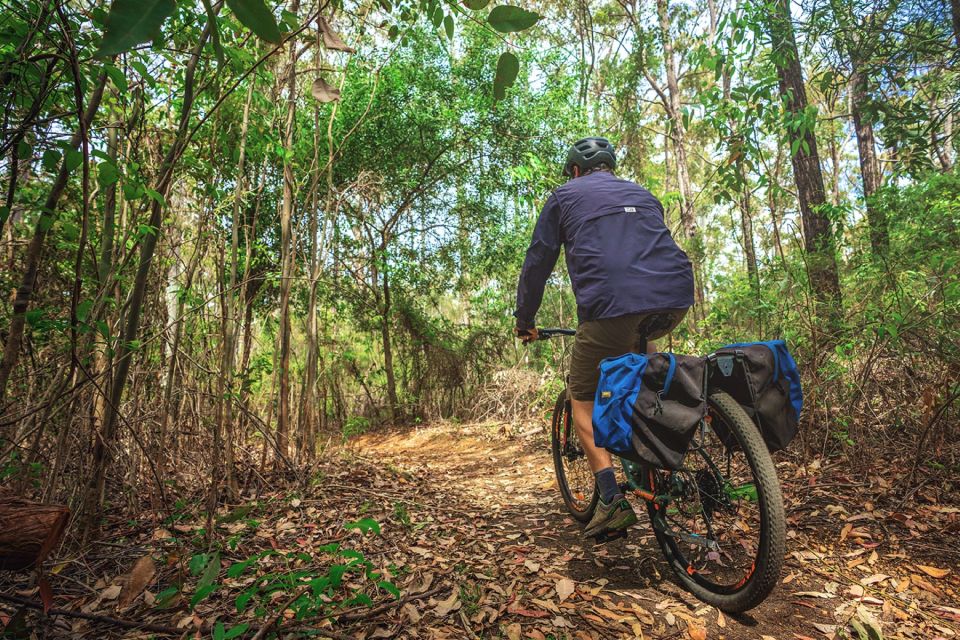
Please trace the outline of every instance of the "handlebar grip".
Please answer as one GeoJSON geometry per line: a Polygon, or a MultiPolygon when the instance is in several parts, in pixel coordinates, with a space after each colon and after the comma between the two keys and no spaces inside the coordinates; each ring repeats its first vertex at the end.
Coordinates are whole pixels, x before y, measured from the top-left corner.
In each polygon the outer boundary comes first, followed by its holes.
{"type": "Polygon", "coordinates": [[[576,336],[576,329],[558,328],[543,328],[538,330],[538,339],[549,339],[556,336],[576,336]]]}

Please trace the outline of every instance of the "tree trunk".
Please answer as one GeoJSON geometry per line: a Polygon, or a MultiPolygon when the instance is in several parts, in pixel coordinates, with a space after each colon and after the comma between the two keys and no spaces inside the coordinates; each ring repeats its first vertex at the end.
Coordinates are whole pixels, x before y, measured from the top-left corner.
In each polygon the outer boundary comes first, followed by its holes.
{"type": "Polygon", "coordinates": [[[677,179],[680,196],[680,213],[685,241],[684,247],[690,255],[694,270],[695,284],[695,317],[702,319],[705,313],[702,269],[703,253],[698,235],[692,190],[685,144],[685,128],[683,122],[681,108],[681,96],[677,76],[676,62],[670,26],[668,0],[657,0],[657,10],[659,22],[659,33],[664,56],[665,73],[667,81],[666,99],[662,101],[668,116],[670,137],[674,153],[677,179]]]}
{"type": "Polygon", "coordinates": [[[772,53],[779,80],[780,92],[786,103],[787,119],[796,125],[786,127],[787,138],[791,145],[791,158],[801,214],[805,249],[808,255],[809,278],[816,300],[833,329],[838,328],[842,310],[842,302],[833,236],[830,221],[825,212],[825,190],[814,131],[815,125],[807,113],[807,101],[799,56],[790,15],[788,0],[777,0],[773,11],[766,16],[772,42],[772,53]]]}
{"type": "Polygon", "coordinates": [[[390,329],[391,297],[389,281],[389,272],[386,255],[384,251],[383,282],[383,303],[381,317],[381,335],[384,354],[384,364],[387,381],[387,387],[391,421],[396,422],[399,416],[399,403],[393,361],[392,345],[390,329]]]}
{"type": "Polygon", "coordinates": [[[42,505],[18,498],[4,497],[0,499],[0,571],[16,571],[28,569],[39,565],[60,541],[65,531],[70,512],[65,506],[55,505],[42,505]]]}
{"type": "MultiPolygon", "coordinates": [[[[291,429],[290,420],[290,376],[289,372],[291,331],[290,308],[291,289],[294,272],[294,253],[292,245],[292,221],[294,202],[295,177],[290,159],[293,146],[297,91],[296,74],[297,47],[292,44],[289,48],[288,66],[286,79],[287,89],[287,110],[284,140],[283,183],[283,196],[281,210],[281,264],[280,303],[280,330],[279,413],[277,427],[277,447],[282,457],[286,457],[289,452],[288,440],[291,429]]],[[[291,0],[289,12],[296,15],[299,9],[299,0],[291,0]]]]}
{"type": "MultiPolygon", "coordinates": [[[[58,203],[67,184],[70,173],[68,166],[67,154],[64,154],[57,176],[45,202],[26,253],[26,268],[14,298],[9,329],[0,366],[0,407],[4,402],[9,378],[19,359],[22,340],[26,322],[26,315],[37,284],[37,275],[43,251],[44,239],[55,220],[58,203]]],[[[76,152],[79,148],[85,132],[89,130],[101,102],[107,78],[107,74],[101,73],[78,127],[70,139],[69,148],[76,152]]]]}
{"type": "Polygon", "coordinates": [[[739,199],[739,206],[741,214],[741,228],[744,240],[744,252],[747,272],[751,285],[755,291],[759,293],[759,276],[753,232],[751,205],[751,195],[747,178],[742,162],[738,160],[737,167],[742,186],[742,190],[739,199]]]}
{"type": "Polygon", "coordinates": [[[92,468],[84,502],[84,510],[86,517],[85,528],[88,532],[93,529],[101,508],[106,471],[112,449],[116,438],[118,415],[138,333],[142,306],[145,297],[148,278],[153,257],[160,234],[164,207],[160,204],[168,197],[173,179],[175,164],[187,135],[194,99],[194,82],[196,69],[202,51],[210,34],[211,25],[208,21],[185,69],[183,95],[178,129],[161,166],[157,190],[161,197],[152,201],[150,218],[148,223],[153,232],[145,234],[141,242],[139,261],[126,313],[124,332],[118,346],[109,406],[104,422],[103,431],[96,440],[92,457],[92,468]]]}
{"type": "Polygon", "coordinates": [[[951,0],[951,5],[952,21],[954,36],[956,42],[956,46],[960,49],[960,0],[951,0]]]}
{"type": "Polygon", "coordinates": [[[886,214],[884,210],[876,205],[873,197],[882,185],[882,176],[876,152],[873,122],[864,114],[864,107],[868,98],[867,77],[861,72],[860,65],[855,56],[851,54],[852,73],[849,81],[851,113],[857,140],[859,161],[872,250],[876,255],[884,255],[889,245],[886,214]]]}
{"type": "Polygon", "coordinates": [[[225,478],[227,487],[232,496],[237,493],[234,471],[233,409],[234,395],[233,386],[237,331],[235,319],[237,306],[236,301],[243,296],[237,294],[237,276],[240,226],[241,222],[241,206],[246,186],[245,166],[247,137],[254,82],[250,81],[244,105],[239,146],[239,153],[231,229],[231,239],[226,294],[224,299],[223,342],[223,353],[221,367],[219,400],[222,404],[220,432],[224,434],[225,446],[225,478]]]}

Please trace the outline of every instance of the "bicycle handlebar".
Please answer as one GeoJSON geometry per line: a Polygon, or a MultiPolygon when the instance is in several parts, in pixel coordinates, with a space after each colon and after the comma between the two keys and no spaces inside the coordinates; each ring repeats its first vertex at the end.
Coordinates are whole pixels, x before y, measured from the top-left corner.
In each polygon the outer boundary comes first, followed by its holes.
{"type": "Polygon", "coordinates": [[[546,340],[558,336],[575,336],[577,330],[564,328],[542,328],[538,330],[538,340],[546,340]]]}

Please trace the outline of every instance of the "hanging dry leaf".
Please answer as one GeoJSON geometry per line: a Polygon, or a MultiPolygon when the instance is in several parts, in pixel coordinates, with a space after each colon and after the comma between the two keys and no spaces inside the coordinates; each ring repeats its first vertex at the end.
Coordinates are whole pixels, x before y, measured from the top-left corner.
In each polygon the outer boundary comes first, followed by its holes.
{"type": "Polygon", "coordinates": [[[563,602],[575,592],[575,585],[574,581],[568,578],[562,578],[557,581],[555,586],[560,602],[563,602]]]}
{"type": "Polygon", "coordinates": [[[346,44],[338,34],[334,31],[324,17],[318,17],[317,21],[319,29],[321,33],[324,46],[328,49],[350,53],[354,53],[354,49],[346,44]]]}
{"type": "Polygon", "coordinates": [[[950,569],[942,569],[930,566],[920,565],[916,565],[919,569],[931,577],[939,579],[944,577],[950,573],[950,569]]]}
{"type": "Polygon", "coordinates": [[[328,83],[322,78],[318,78],[314,80],[311,88],[311,92],[315,99],[321,102],[326,103],[340,100],[340,91],[328,83]]]}
{"type": "Polygon", "coordinates": [[[156,572],[156,568],[152,557],[147,555],[140,558],[135,564],[128,574],[124,578],[124,584],[118,600],[117,606],[122,609],[128,607],[143,591],[152,581],[156,572]]]}

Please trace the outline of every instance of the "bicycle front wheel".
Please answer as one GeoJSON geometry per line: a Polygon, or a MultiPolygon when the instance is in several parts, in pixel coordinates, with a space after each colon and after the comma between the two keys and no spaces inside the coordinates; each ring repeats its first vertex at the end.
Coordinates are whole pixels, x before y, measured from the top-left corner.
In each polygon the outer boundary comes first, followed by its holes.
{"type": "Polygon", "coordinates": [[[587,522],[592,518],[599,496],[595,486],[595,480],[584,451],[581,445],[573,424],[570,402],[565,389],[557,399],[552,418],[551,445],[556,477],[565,506],[572,517],[581,522],[587,522]]]}
{"type": "Polygon", "coordinates": [[[782,497],[773,461],[757,428],[741,407],[727,393],[715,392],[708,397],[708,413],[699,428],[678,471],[647,469],[643,475],[644,488],[657,497],[647,505],[656,538],[668,562],[683,586],[703,601],[729,612],[743,612],[756,606],[769,595],[779,580],[785,549],[785,518],[782,497]]]}

